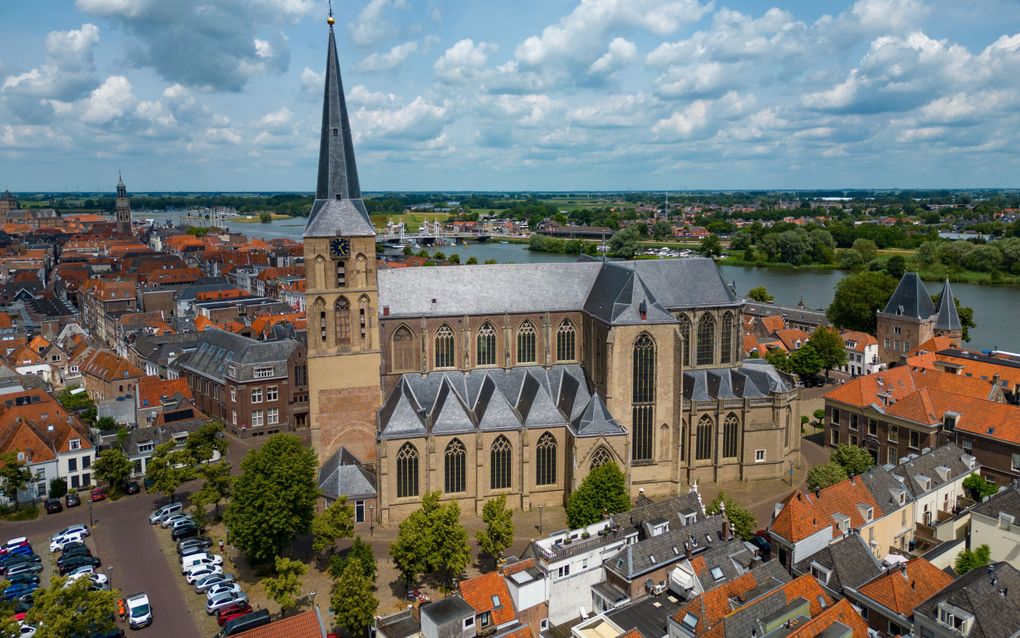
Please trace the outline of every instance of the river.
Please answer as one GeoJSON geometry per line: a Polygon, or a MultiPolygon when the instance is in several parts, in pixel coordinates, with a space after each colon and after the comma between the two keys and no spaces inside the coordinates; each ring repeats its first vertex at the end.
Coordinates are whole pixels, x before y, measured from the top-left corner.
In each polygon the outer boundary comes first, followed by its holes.
{"type": "MultiPolygon", "coordinates": [[[[810,308],[824,308],[831,302],[836,284],[846,275],[842,270],[824,270],[744,267],[723,265],[719,268],[726,283],[735,282],[738,294],[745,295],[750,288],[764,285],[781,305],[794,305],[802,301],[810,308]]],[[[955,295],[962,304],[973,308],[976,327],[970,331],[971,341],[965,345],[973,349],[987,349],[998,348],[1011,351],[1020,350],[1020,344],[1012,343],[1016,335],[1009,326],[1020,317],[1020,286],[982,286],[955,282],[952,286],[955,295]]],[[[499,263],[567,262],[576,260],[576,256],[570,255],[530,252],[524,244],[504,244],[492,241],[465,245],[437,247],[447,255],[457,252],[462,262],[473,256],[480,262],[494,258],[499,263]]],[[[231,229],[249,236],[266,239],[281,238],[301,239],[305,218],[295,218],[264,224],[235,224],[231,229]]],[[[181,214],[145,211],[136,213],[136,218],[153,218],[160,224],[165,220],[179,221],[181,214]]],[[[939,282],[925,282],[931,294],[936,294],[942,289],[939,282]]]]}

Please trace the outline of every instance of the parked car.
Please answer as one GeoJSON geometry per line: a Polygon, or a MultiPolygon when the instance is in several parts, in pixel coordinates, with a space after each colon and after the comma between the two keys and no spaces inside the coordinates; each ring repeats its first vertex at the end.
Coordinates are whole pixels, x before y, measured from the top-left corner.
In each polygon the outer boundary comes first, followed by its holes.
{"type": "Polygon", "coordinates": [[[77,532],[75,533],[70,533],[64,536],[56,537],[50,544],[50,551],[53,552],[62,551],[65,545],[72,543],[82,543],[85,536],[82,532],[77,532]]]}
{"type": "Polygon", "coordinates": [[[97,567],[101,566],[101,561],[98,557],[88,556],[77,556],[73,557],[62,565],[58,565],[59,572],[63,576],[80,567],[86,565],[97,567]]]}
{"type": "Polygon", "coordinates": [[[58,568],[81,557],[92,557],[91,551],[86,548],[83,550],[76,550],[70,554],[62,554],[56,561],[58,568]]]}
{"type": "Polygon", "coordinates": [[[270,624],[271,620],[268,610],[262,609],[234,618],[224,623],[223,628],[217,636],[225,637],[228,636],[234,636],[265,625],[270,624]]]}
{"type": "Polygon", "coordinates": [[[138,494],[140,491],[140,487],[137,481],[128,481],[125,487],[125,493],[129,495],[138,494]]]}
{"type": "Polygon", "coordinates": [[[194,583],[197,593],[204,593],[213,586],[218,584],[231,583],[235,582],[235,578],[234,575],[227,573],[215,573],[201,578],[194,583]]]}
{"type": "Polygon", "coordinates": [[[101,501],[106,499],[107,495],[106,488],[102,487],[97,487],[92,490],[90,495],[91,501],[96,502],[101,501]]]}
{"type": "Polygon", "coordinates": [[[59,513],[64,509],[59,499],[55,498],[47,498],[45,501],[45,507],[47,514],[59,513]]]}
{"type": "Polygon", "coordinates": [[[84,565],[68,573],[66,576],[69,581],[76,579],[85,575],[90,575],[95,573],[95,568],[91,565],[84,565]]]}
{"type": "Polygon", "coordinates": [[[236,604],[220,609],[217,613],[217,621],[220,626],[224,626],[229,621],[246,615],[251,613],[253,611],[249,603],[241,603],[240,604],[236,604]]]}
{"type": "Polygon", "coordinates": [[[18,537],[8,540],[0,550],[0,558],[12,553],[31,553],[32,549],[30,544],[26,537],[18,537]]]}
{"type": "Polygon", "coordinates": [[[169,525],[168,528],[172,530],[182,527],[191,526],[196,526],[197,522],[191,517],[189,516],[182,519],[178,519],[169,525]]]}
{"type": "Polygon", "coordinates": [[[207,614],[211,615],[215,613],[220,609],[234,603],[247,603],[249,598],[243,593],[223,593],[207,601],[206,606],[207,614]]]}
{"type": "Polygon", "coordinates": [[[38,585],[33,583],[19,583],[8,586],[3,592],[3,600],[8,601],[16,599],[25,594],[33,593],[38,587],[38,585]]]}
{"type": "Polygon", "coordinates": [[[222,566],[223,558],[217,555],[212,555],[204,554],[200,555],[189,556],[182,560],[182,574],[189,569],[198,565],[215,566],[222,566]]]}
{"type": "Polygon", "coordinates": [[[191,515],[181,512],[177,512],[167,516],[160,521],[160,526],[164,528],[169,528],[178,521],[192,521],[191,515]]]}
{"type": "Polygon", "coordinates": [[[150,524],[156,524],[160,522],[165,518],[175,513],[180,512],[183,508],[183,504],[179,502],[171,502],[173,503],[166,504],[156,509],[148,518],[150,524]]]}
{"type": "Polygon", "coordinates": [[[81,502],[80,498],[77,492],[72,491],[65,494],[65,504],[68,508],[80,506],[81,502]]]}
{"type": "Polygon", "coordinates": [[[187,557],[207,553],[210,548],[199,545],[192,545],[179,552],[179,556],[182,560],[187,557]]]}
{"type": "Polygon", "coordinates": [[[35,574],[42,571],[43,569],[41,562],[28,562],[17,564],[4,569],[5,578],[9,578],[20,574],[29,573],[35,574]]]}
{"type": "Polygon", "coordinates": [[[84,536],[91,535],[88,526],[84,524],[74,524],[67,527],[51,536],[51,541],[55,540],[59,537],[74,533],[80,533],[84,536]]]}
{"type": "Polygon", "coordinates": [[[6,580],[12,584],[23,583],[31,583],[38,584],[40,581],[38,574],[24,573],[6,578],[6,580]]]}
{"type": "Polygon", "coordinates": [[[16,554],[5,557],[1,563],[0,561],[0,569],[9,570],[15,566],[22,564],[31,564],[29,563],[41,564],[41,557],[33,553],[29,554],[16,554]]]}
{"type": "Polygon", "coordinates": [[[208,601],[221,594],[228,593],[241,593],[241,586],[235,582],[233,583],[219,583],[212,586],[205,592],[208,601]]]}
{"type": "Polygon", "coordinates": [[[18,638],[33,638],[36,634],[37,630],[35,626],[31,625],[21,622],[19,625],[19,631],[18,638]]]}
{"type": "Polygon", "coordinates": [[[199,547],[203,549],[209,548],[213,545],[212,540],[204,536],[203,537],[191,538],[181,541],[178,544],[177,551],[180,556],[184,550],[193,547],[199,547]]]}
{"type": "Polygon", "coordinates": [[[139,593],[128,597],[124,600],[127,607],[129,627],[133,629],[139,629],[147,626],[151,624],[153,619],[153,611],[146,593],[139,593]]]}
{"type": "Polygon", "coordinates": [[[199,528],[194,525],[189,525],[174,529],[171,533],[171,538],[173,541],[177,541],[193,537],[197,537],[199,533],[199,528]]]}
{"type": "Polygon", "coordinates": [[[185,573],[185,578],[188,583],[193,585],[200,578],[213,574],[222,574],[222,567],[218,566],[208,566],[202,565],[190,570],[185,573]]]}
{"type": "Polygon", "coordinates": [[[87,548],[84,542],[72,542],[64,544],[61,550],[62,553],[65,553],[82,548],[87,548]]]}

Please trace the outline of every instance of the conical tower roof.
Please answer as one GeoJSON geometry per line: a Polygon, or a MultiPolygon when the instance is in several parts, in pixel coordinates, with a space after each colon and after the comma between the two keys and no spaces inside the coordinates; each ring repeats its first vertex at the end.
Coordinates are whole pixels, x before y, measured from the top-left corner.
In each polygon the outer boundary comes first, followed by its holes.
{"type": "Polygon", "coordinates": [[[942,331],[961,331],[962,327],[955,301],[948,278],[946,279],[941,293],[939,299],[935,329],[942,331]]]}
{"type": "Polygon", "coordinates": [[[327,57],[324,90],[316,196],[304,233],[304,237],[361,236],[375,236],[375,231],[361,196],[348,113],[342,82],[332,16],[330,15],[327,57]]]}
{"type": "Polygon", "coordinates": [[[903,276],[897,287],[883,311],[887,314],[906,316],[921,319],[928,319],[937,313],[935,307],[926,288],[917,273],[907,272],[903,276]]]}

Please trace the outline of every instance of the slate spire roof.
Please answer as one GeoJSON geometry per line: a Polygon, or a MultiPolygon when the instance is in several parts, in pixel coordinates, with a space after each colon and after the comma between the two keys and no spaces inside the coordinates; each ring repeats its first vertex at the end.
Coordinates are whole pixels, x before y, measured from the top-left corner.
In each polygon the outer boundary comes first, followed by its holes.
{"type": "Polygon", "coordinates": [[[922,319],[928,319],[936,314],[935,306],[923,283],[917,273],[907,272],[903,276],[885,308],[883,313],[912,317],[922,319]]]}
{"type": "Polygon", "coordinates": [[[938,314],[935,325],[935,329],[949,331],[959,331],[963,329],[956,306],[954,297],[948,279],[946,279],[940,296],[937,310],[938,314]]]}
{"type": "Polygon", "coordinates": [[[342,83],[334,29],[330,23],[325,80],[316,197],[304,232],[304,237],[361,236],[374,236],[375,232],[362,199],[358,178],[348,113],[342,83]]]}

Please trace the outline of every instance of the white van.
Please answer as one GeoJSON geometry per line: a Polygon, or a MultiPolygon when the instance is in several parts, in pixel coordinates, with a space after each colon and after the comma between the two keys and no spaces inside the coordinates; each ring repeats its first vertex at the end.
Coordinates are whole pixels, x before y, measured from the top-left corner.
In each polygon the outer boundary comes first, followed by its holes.
{"type": "Polygon", "coordinates": [[[196,567],[201,566],[222,566],[223,560],[221,556],[204,553],[184,557],[182,560],[182,575],[196,567]]]}

